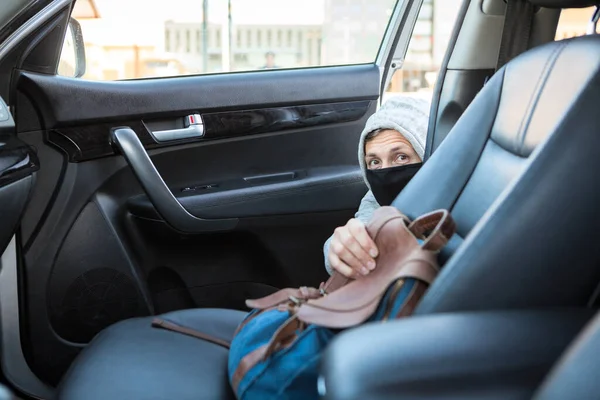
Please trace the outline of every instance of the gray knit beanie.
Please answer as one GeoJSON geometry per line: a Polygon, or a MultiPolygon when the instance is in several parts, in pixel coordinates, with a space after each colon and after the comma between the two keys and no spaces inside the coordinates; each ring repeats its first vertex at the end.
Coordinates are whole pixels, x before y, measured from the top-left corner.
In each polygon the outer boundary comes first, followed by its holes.
{"type": "Polygon", "coordinates": [[[425,149],[428,126],[430,104],[427,100],[406,95],[395,95],[387,101],[368,119],[364,129],[360,137],[358,149],[358,157],[365,181],[369,187],[366,177],[365,150],[365,140],[367,135],[372,132],[381,129],[388,129],[397,131],[403,135],[411,144],[418,155],[423,160],[425,149]]]}

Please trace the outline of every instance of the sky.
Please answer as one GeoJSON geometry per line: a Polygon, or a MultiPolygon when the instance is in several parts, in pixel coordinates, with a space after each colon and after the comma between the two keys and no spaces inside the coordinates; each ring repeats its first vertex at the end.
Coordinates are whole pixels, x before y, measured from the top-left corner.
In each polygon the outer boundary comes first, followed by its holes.
{"type": "MultiPolygon", "coordinates": [[[[164,22],[170,20],[181,22],[202,22],[202,0],[95,0],[102,19],[81,21],[83,33],[86,42],[101,44],[136,44],[140,45],[160,43],[164,34],[164,22]]],[[[232,20],[234,24],[322,24],[324,16],[324,0],[232,0],[232,20]]],[[[211,23],[224,23],[227,18],[227,0],[208,0],[209,10],[208,16],[211,23]]]]}

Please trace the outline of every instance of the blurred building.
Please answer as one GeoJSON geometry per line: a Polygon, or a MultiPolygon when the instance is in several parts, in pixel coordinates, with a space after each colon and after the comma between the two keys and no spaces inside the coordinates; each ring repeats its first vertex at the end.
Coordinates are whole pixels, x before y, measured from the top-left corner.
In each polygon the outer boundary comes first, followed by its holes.
{"type": "MultiPolygon", "coordinates": [[[[232,25],[231,46],[231,69],[235,71],[259,69],[266,64],[266,52],[273,52],[275,56],[275,64],[279,67],[296,67],[321,65],[320,51],[321,41],[321,25],[232,25]]],[[[179,59],[191,73],[212,72],[220,72],[222,67],[223,45],[223,24],[208,23],[206,41],[207,71],[203,71],[203,59],[205,53],[203,47],[203,31],[201,23],[166,21],[165,26],[164,51],[179,59]]]]}
{"type": "Polygon", "coordinates": [[[431,91],[437,79],[437,75],[442,63],[455,23],[462,0],[424,0],[414,30],[402,70],[396,73],[391,83],[390,91],[402,91],[406,92],[425,91],[431,91]]]}
{"type": "MultiPolygon", "coordinates": [[[[115,29],[111,29],[111,25],[115,21],[103,17],[99,12],[95,0],[77,0],[71,16],[81,23],[85,45],[86,61],[86,71],[83,78],[94,80],[116,80],[170,76],[175,76],[189,73],[184,67],[181,61],[164,53],[154,38],[147,36],[133,25],[126,36],[115,29]]],[[[69,31],[65,40],[59,65],[58,74],[65,76],[74,76],[74,44],[69,31]]]]}
{"type": "MultiPolygon", "coordinates": [[[[233,25],[231,41],[231,70],[250,70],[260,68],[265,62],[265,55],[269,50],[276,54],[275,64],[280,67],[294,67],[324,65],[338,65],[374,62],[396,0],[325,0],[323,25],[233,25]]],[[[450,36],[454,20],[452,14],[457,12],[461,0],[424,0],[415,29],[403,71],[397,78],[406,82],[406,90],[412,90],[410,85],[420,87],[426,82],[425,73],[438,69],[450,36]]],[[[190,73],[202,73],[204,52],[202,24],[167,21],[165,26],[164,51],[181,60],[190,73]]],[[[206,36],[207,72],[219,72],[222,64],[222,24],[209,23],[206,36]]]]}
{"type": "MultiPolygon", "coordinates": [[[[332,64],[365,62],[372,62],[375,58],[388,21],[393,11],[395,0],[325,0],[325,20],[323,30],[323,64],[332,64]]],[[[388,90],[398,92],[414,92],[423,89],[427,90],[432,88],[445,53],[459,8],[463,0],[423,0],[402,70],[396,72],[388,90]]]]}
{"type": "Polygon", "coordinates": [[[393,10],[395,0],[324,0],[323,38],[322,57],[324,65],[335,65],[374,62],[387,25],[393,10]]]}
{"type": "Polygon", "coordinates": [[[88,61],[87,70],[83,78],[97,80],[115,80],[172,76],[176,76],[189,73],[184,67],[180,60],[163,54],[153,45],[140,45],[133,43],[125,43],[116,45],[87,43],[85,48],[88,61]]]}

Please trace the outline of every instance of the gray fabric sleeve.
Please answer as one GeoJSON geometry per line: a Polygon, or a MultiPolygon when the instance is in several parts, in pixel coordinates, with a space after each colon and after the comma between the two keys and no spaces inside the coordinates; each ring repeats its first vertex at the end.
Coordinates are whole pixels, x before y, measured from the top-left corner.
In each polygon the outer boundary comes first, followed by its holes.
{"type": "MultiPolygon", "coordinates": [[[[359,208],[354,217],[366,225],[370,220],[375,210],[380,207],[371,191],[368,191],[361,201],[359,208]]],[[[328,256],[330,243],[333,237],[333,235],[326,240],[323,249],[324,253],[325,265],[326,269],[331,276],[332,270],[328,260],[328,256]]]]}

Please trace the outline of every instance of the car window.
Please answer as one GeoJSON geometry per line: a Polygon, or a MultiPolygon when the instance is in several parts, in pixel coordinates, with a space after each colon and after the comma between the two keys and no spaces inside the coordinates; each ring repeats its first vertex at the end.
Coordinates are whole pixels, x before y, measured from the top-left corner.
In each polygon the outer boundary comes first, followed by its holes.
{"type": "MultiPolygon", "coordinates": [[[[74,9],[73,16],[81,25],[86,53],[86,73],[82,78],[96,80],[114,80],[226,72],[357,64],[374,62],[397,0],[177,0],[159,1],[137,0],[85,0],[87,14],[74,9]]],[[[71,76],[72,62],[64,51],[58,73],[71,76]]]]}
{"type": "Polygon", "coordinates": [[[560,40],[585,35],[590,21],[596,8],[594,7],[587,7],[589,8],[573,9],[565,9],[561,11],[560,17],[555,36],[555,40],[560,40]]]}
{"type": "Polygon", "coordinates": [[[430,100],[432,96],[434,87],[454,26],[462,0],[424,0],[416,23],[402,68],[395,72],[385,93],[382,100],[385,102],[389,97],[399,93],[411,93],[419,97],[423,97],[430,100]]]}

